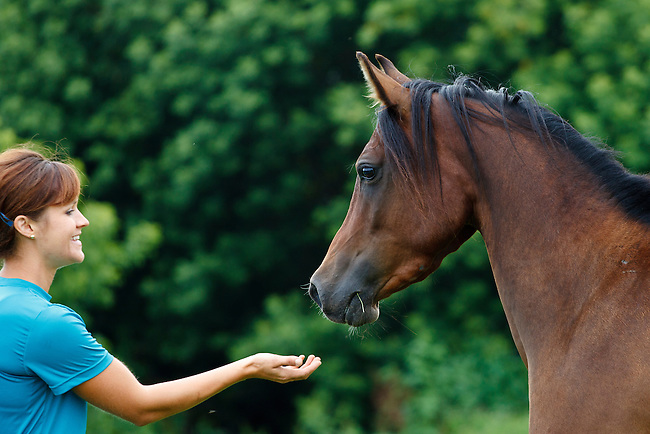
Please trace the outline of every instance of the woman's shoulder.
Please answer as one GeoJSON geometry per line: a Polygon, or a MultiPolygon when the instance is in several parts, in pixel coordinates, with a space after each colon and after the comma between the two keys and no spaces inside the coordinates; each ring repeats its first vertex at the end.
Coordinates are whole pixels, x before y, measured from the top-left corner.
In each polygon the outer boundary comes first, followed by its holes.
{"type": "Polygon", "coordinates": [[[8,321],[16,324],[20,323],[29,329],[41,324],[45,327],[52,327],[58,324],[68,324],[86,328],[83,319],[70,307],[56,303],[52,303],[50,295],[35,284],[19,279],[0,278],[0,323],[8,321]]]}
{"type": "Polygon", "coordinates": [[[48,305],[43,307],[35,319],[40,323],[47,327],[51,327],[57,324],[64,325],[73,325],[77,327],[81,326],[81,327],[85,328],[85,323],[80,315],[70,307],[61,304],[53,303],[48,303],[48,305]]]}
{"type": "Polygon", "coordinates": [[[51,305],[49,299],[36,291],[33,291],[26,287],[19,285],[9,284],[4,281],[0,283],[0,323],[9,322],[13,323],[17,322],[32,321],[40,315],[42,311],[48,309],[51,305]]]}

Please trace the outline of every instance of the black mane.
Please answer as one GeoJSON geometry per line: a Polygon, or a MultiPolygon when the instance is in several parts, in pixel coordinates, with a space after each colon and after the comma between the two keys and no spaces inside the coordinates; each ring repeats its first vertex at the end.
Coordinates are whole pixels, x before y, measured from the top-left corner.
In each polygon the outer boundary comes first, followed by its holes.
{"type": "MultiPolygon", "coordinates": [[[[630,173],[615,159],[616,153],[595,140],[587,138],[574,129],[566,120],[538,104],[530,92],[520,91],[511,96],[505,88],[497,90],[487,89],[476,79],[462,75],[451,84],[445,84],[419,79],[408,82],[404,85],[411,90],[412,116],[413,145],[412,147],[398,123],[398,113],[390,108],[383,108],[378,113],[378,129],[384,143],[388,163],[395,167],[403,176],[403,181],[409,183],[422,182],[435,175],[441,183],[437,155],[437,145],[434,139],[434,121],[430,115],[433,94],[437,93],[446,100],[459,127],[477,169],[476,158],[472,141],[472,123],[477,120],[503,126],[509,135],[512,129],[528,131],[538,136],[541,142],[548,146],[561,146],[567,149],[598,178],[604,188],[619,204],[629,217],[650,225],[650,181],[644,177],[630,173]],[[465,104],[466,98],[479,102],[485,110],[472,109],[465,104]]],[[[422,194],[411,188],[421,206],[424,202],[422,194]]]]}

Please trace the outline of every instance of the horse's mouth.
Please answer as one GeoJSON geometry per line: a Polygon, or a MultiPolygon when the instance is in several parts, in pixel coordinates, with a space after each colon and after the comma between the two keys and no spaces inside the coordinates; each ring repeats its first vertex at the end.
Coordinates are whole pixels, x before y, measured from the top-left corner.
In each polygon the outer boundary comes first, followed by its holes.
{"type": "Polygon", "coordinates": [[[379,310],[378,303],[370,302],[364,302],[360,292],[354,292],[351,296],[345,311],[345,323],[351,326],[356,327],[376,321],[379,316],[379,310]]]}
{"type": "Polygon", "coordinates": [[[330,306],[324,305],[321,298],[317,287],[314,283],[310,283],[308,292],[313,301],[317,304],[327,318],[336,323],[344,323],[356,327],[376,321],[379,316],[379,310],[378,303],[371,300],[364,299],[360,291],[353,292],[345,301],[345,306],[342,302],[337,306],[330,306]]]}

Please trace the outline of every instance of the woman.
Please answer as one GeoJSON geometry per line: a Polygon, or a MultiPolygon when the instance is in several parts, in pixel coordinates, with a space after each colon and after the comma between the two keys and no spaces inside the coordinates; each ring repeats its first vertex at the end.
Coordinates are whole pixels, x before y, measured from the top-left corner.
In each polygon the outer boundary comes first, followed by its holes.
{"type": "Polygon", "coordinates": [[[89,334],[81,317],[66,306],[50,303],[49,289],[58,268],[84,260],[80,235],[89,222],[78,209],[80,186],[79,177],[73,166],[48,159],[36,151],[21,147],[0,153],[0,257],[5,261],[0,273],[0,401],[0,425],[2,432],[21,433],[84,433],[86,428],[86,401],[94,405],[138,425],[145,425],[191,408],[233,384],[249,378],[259,378],[283,383],[307,378],[321,363],[319,358],[257,354],[201,374],[169,382],[145,386],[141,384],[125,365],[111,355],[89,334]]]}

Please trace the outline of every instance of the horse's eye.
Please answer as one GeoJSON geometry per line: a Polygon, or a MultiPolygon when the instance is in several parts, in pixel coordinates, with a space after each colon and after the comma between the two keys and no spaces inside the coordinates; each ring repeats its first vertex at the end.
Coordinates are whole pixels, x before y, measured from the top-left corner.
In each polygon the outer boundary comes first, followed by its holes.
{"type": "Polygon", "coordinates": [[[373,180],[376,176],[377,174],[377,170],[373,167],[368,165],[364,165],[360,167],[359,167],[358,171],[359,177],[367,181],[373,180]]]}

